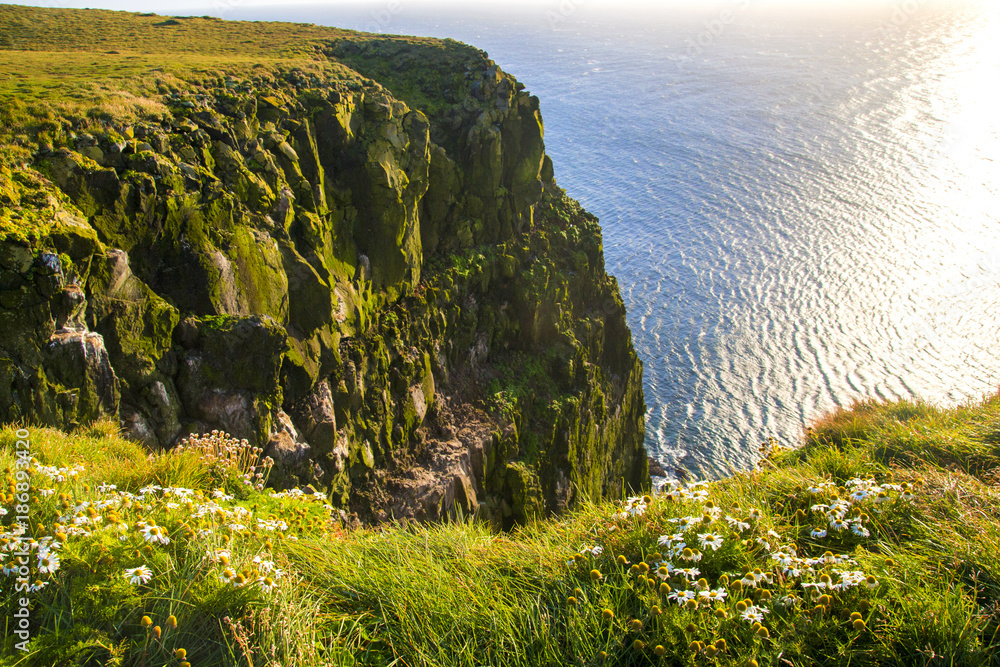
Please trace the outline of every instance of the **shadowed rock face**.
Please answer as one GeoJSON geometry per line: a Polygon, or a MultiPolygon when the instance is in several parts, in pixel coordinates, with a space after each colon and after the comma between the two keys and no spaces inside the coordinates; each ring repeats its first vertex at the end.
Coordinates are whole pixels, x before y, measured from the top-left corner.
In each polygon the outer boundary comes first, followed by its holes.
{"type": "Polygon", "coordinates": [[[328,489],[333,501],[367,521],[477,514],[503,525],[648,482],[641,375],[615,281],[605,273],[599,225],[556,186],[544,147],[539,102],[480,52],[453,42],[359,38],[329,40],[316,48],[339,66],[321,75],[263,67],[251,78],[202,79],[163,95],[171,118],[118,124],[37,152],[32,164],[0,174],[2,197],[15,214],[50,210],[45,233],[31,239],[0,239],[0,416],[67,427],[107,414],[118,415],[129,435],[152,446],[169,446],[188,433],[220,429],[265,448],[278,461],[271,482],[288,486],[308,483],[328,489]]]}

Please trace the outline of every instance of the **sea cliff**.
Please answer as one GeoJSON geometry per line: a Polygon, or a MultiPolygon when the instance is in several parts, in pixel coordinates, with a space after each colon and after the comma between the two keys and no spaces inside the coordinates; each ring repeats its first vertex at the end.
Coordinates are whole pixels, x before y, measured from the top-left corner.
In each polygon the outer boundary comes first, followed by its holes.
{"type": "Polygon", "coordinates": [[[474,514],[501,527],[648,485],[641,364],[633,348],[617,283],[605,270],[599,222],[556,186],[552,162],[545,153],[539,101],[479,50],[448,40],[385,37],[299,24],[226,23],[213,19],[0,6],[0,113],[4,122],[0,198],[0,420],[74,429],[108,415],[119,419],[127,435],[153,449],[169,448],[188,434],[220,430],[248,441],[276,460],[271,482],[280,488],[309,485],[323,490],[346,519],[366,522],[474,514]]]}

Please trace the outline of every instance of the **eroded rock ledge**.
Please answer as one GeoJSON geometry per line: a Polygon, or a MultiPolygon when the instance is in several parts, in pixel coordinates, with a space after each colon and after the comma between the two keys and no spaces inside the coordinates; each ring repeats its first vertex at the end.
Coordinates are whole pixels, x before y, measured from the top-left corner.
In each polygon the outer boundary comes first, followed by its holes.
{"type": "Polygon", "coordinates": [[[605,272],[599,224],[556,186],[544,146],[539,101],[477,50],[450,41],[358,37],[317,42],[315,52],[329,64],[311,72],[276,65],[241,78],[224,74],[162,84],[161,99],[170,113],[126,124],[109,118],[101,128],[66,129],[55,142],[39,145],[30,164],[3,167],[0,178],[5,230],[0,246],[0,416],[69,428],[107,414],[117,415],[129,434],[153,447],[168,447],[188,433],[218,428],[261,445],[277,460],[275,485],[311,484],[329,491],[332,501],[366,521],[476,514],[501,526],[648,483],[640,361],[634,352],[617,285],[605,272]]]}

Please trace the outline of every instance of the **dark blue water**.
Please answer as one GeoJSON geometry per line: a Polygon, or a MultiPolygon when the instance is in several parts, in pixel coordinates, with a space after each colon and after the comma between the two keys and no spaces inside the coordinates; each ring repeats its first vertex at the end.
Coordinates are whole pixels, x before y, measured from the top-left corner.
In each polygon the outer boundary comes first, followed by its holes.
{"type": "Polygon", "coordinates": [[[939,7],[915,1],[880,5],[863,13],[767,13],[739,0],[699,12],[601,14],[580,1],[521,7],[502,14],[433,12],[402,2],[347,9],[323,7],[239,8],[225,4],[203,12],[238,18],[303,21],[351,28],[455,38],[481,47],[541,98],[548,146],[559,183],[602,219],[608,268],[620,280],[637,349],[644,360],[649,450],[665,462],[714,475],[753,464],[757,443],[770,436],[794,443],[805,424],[833,407],[864,397],[917,397],[949,405],[996,389],[1000,381],[1000,130],[996,88],[1000,81],[999,20],[989,5],[939,7]]]}

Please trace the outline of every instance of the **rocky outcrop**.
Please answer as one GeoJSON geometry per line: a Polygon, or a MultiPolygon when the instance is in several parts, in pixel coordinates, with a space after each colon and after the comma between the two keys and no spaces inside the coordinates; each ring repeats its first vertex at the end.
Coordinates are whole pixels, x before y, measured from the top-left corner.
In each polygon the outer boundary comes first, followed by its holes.
{"type": "Polygon", "coordinates": [[[68,427],[107,414],[117,414],[128,433],[151,446],[169,446],[188,433],[220,429],[265,448],[276,461],[273,484],[324,487],[334,502],[370,521],[473,513],[503,525],[648,483],[641,374],[615,281],[605,273],[599,224],[556,186],[544,147],[539,102],[481,52],[454,42],[336,35],[312,45],[327,65],[314,70],[259,66],[252,76],[213,75],[160,85],[168,116],[69,130],[36,151],[31,163],[0,171],[4,211],[0,226],[0,416],[68,427]]]}

